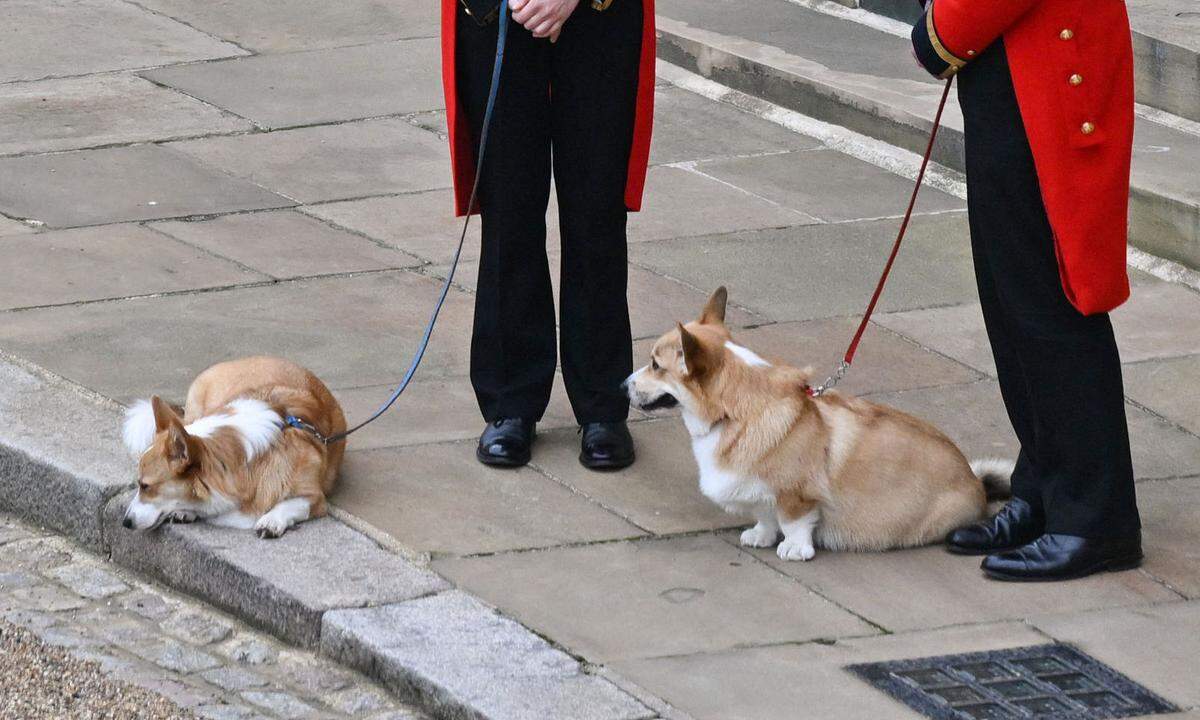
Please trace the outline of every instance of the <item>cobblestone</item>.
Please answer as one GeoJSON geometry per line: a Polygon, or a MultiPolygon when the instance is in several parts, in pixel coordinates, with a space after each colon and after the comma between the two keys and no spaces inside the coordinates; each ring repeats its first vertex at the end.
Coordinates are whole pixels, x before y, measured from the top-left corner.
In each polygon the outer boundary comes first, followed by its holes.
{"type": "Polygon", "coordinates": [[[47,575],[68,587],[81,597],[93,599],[106,598],[128,591],[130,587],[110,573],[92,566],[71,564],[56,568],[47,573],[47,575]]]}
{"type": "Polygon", "coordinates": [[[232,634],[232,629],[228,624],[216,619],[212,614],[184,611],[161,623],[160,627],[167,632],[191,643],[201,645],[207,645],[224,640],[232,634]]]}
{"type": "Polygon", "coordinates": [[[140,657],[153,662],[160,667],[182,673],[191,673],[212,668],[218,666],[220,662],[217,658],[182,643],[174,639],[153,641],[147,644],[132,645],[129,650],[140,657]]]}
{"type": "Polygon", "coordinates": [[[302,720],[319,715],[316,710],[293,695],[281,692],[246,691],[241,694],[248,701],[288,720],[302,720]]]}
{"type": "Polygon", "coordinates": [[[427,720],[420,711],[398,702],[389,693],[362,676],[306,651],[288,647],[201,603],[165,590],[54,536],[38,536],[36,532],[0,514],[0,528],[11,541],[0,544],[0,618],[29,631],[42,641],[77,659],[97,664],[100,673],[161,695],[175,705],[208,720],[270,720],[295,719],[427,720]]]}
{"type": "Polygon", "coordinates": [[[224,689],[234,691],[240,691],[263,686],[267,684],[267,680],[261,676],[238,667],[224,666],[203,672],[201,676],[207,681],[224,689]]]}
{"type": "Polygon", "coordinates": [[[242,638],[233,640],[222,649],[234,661],[241,664],[254,666],[274,663],[278,656],[278,651],[266,643],[252,638],[242,638]]]}
{"type": "Polygon", "coordinates": [[[363,714],[384,709],[387,705],[387,699],[377,691],[360,688],[346,688],[328,696],[327,700],[329,705],[346,714],[357,717],[363,714]]]}
{"type": "Polygon", "coordinates": [[[246,706],[225,704],[214,704],[197,707],[194,712],[199,716],[208,720],[253,720],[264,717],[246,706]]]}
{"type": "Polygon", "coordinates": [[[151,619],[161,619],[170,615],[174,608],[166,600],[159,595],[145,591],[139,591],[121,598],[121,606],[143,617],[151,619]]]}
{"type": "Polygon", "coordinates": [[[53,586],[30,586],[17,589],[10,594],[16,601],[28,609],[57,612],[82,608],[87,605],[86,600],[53,586]]]}

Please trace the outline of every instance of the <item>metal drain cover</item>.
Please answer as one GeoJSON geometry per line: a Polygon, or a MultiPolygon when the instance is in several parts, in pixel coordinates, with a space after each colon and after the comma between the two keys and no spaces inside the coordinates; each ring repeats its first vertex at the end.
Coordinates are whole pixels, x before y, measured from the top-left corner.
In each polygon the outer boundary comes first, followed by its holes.
{"type": "Polygon", "coordinates": [[[938,720],[1091,720],[1177,712],[1176,707],[1093,658],[1066,644],[1049,644],[1013,649],[856,665],[845,668],[931,719],[938,720]]]}

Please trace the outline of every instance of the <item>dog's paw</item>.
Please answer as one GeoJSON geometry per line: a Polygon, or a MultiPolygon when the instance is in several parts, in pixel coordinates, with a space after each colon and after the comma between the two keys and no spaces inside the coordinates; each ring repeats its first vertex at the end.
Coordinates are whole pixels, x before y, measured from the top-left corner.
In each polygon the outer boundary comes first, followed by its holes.
{"type": "Polygon", "coordinates": [[[781,559],[792,561],[796,560],[805,561],[811,560],[815,555],[815,549],[811,542],[804,542],[799,540],[788,538],[783,541],[777,548],[777,554],[781,559]]]}
{"type": "Polygon", "coordinates": [[[166,518],[166,522],[184,524],[196,522],[199,518],[199,514],[193,511],[181,510],[169,513],[166,518]]]}
{"type": "Polygon", "coordinates": [[[774,546],[778,538],[778,529],[764,527],[760,524],[743,531],[740,537],[740,545],[749,547],[762,548],[774,546]]]}
{"type": "Polygon", "coordinates": [[[265,539],[273,539],[281,537],[293,524],[286,519],[270,513],[268,513],[259,518],[254,527],[255,532],[258,537],[265,539]]]}

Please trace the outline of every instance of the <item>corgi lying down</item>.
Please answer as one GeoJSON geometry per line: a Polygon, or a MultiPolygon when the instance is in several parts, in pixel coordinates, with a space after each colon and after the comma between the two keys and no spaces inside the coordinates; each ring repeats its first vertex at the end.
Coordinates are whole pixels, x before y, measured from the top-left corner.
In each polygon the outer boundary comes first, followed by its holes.
{"type": "Polygon", "coordinates": [[[343,458],[345,442],[326,445],[309,432],[284,425],[284,418],[291,415],[315,427],[325,437],[344,431],[347,425],[341,408],[324,384],[311,372],[289,361],[268,357],[254,357],[216,364],[199,375],[190,387],[183,411],[157,398],[136,403],[127,411],[123,431],[126,447],[139,458],[139,488],[125,513],[124,527],[148,531],[166,521],[188,522],[203,519],[222,525],[255,530],[260,537],[277,538],[298,522],[325,514],[326,496],[333,488],[343,458]]]}
{"type": "Polygon", "coordinates": [[[954,443],[932,425],[890,407],[832,392],[809,396],[809,372],[770,363],[748,349],[735,344],[724,322],[727,292],[721,287],[709,300],[699,319],[670,331],[655,343],[650,364],[634,372],[625,383],[633,406],[650,410],[678,405],[691,438],[703,494],[731,513],[752,515],[758,523],[740,535],[743,546],[772,547],[784,535],[776,553],[785,560],[812,560],[817,546],[833,550],[879,550],[928,544],[942,540],[949,531],[984,517],[989,500],[1007,496],[1012,466],[1001,461],[984,461],[974,470],[954,443]]]}

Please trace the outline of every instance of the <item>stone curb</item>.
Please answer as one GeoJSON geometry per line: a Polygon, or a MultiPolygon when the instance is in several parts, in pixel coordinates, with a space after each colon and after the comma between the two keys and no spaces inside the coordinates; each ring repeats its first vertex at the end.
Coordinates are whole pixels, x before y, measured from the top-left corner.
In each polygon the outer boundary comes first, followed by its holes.
{"type": "Polygon", "coordinates": [[[402,697],[418,697],[424,706],[442,717],[459,719],[508,718],[515,720],[537,720],[567,718],[638,720],[655,717],[655,713],[605,679],[585,673],[577,661],[516,623],[458,590],[403,603],[363,609],[336,610],[324,614],[320,653],[372,675],[402,697]]]}
{"type": "Polygon", "coordinates": [[[73,538],[91,549],[103,549],[100,511],[110,498],[132,484],[131,465],[121,453],[119,406],[8,355],[0,354],[0,508],[73,538]]]}
{"type": "Polygon", "coordinates": [[[121,406],[9,355],[0,354],[0,508],[70,537],[128,567],[217,606],[296,645],[313,648],[386,684],[402,698],[424,704],[435,717],[480,720],[643,720],[657,715],[610,680],[586,672],[582,664],[534,633],[452,586],[440,576],[384,549],[362,533],[331,517],[305,523],[278,540],[262,541],[253,534],[202,524],[165,526],[152,533],[129,532],[119,525],[135,471],[120,442],[121,406]]]}
{"type": "MultiPolygon", "coordinates": [[[[725,35],[658,15],[658,58],[720,84],[789,109],[917,153],[924,153],[941,89],[937,84],[905,82],[902,92],[865,83],[862,77],[829,70],[820,64],[752,40],[725,35]]],[[[1130,242],[1141,250],[1200,269],[1200,202],[1179,192],[1194,169],[1185,165],[1187,156],[1200,153],[1200,137],[1137,118],[1138,143],[1182,148],[1179,161],[1168,167],[1158,154],[1152,160],[1135,154],[1130,203],[1130,242]]],[[[963,120],[956,101],[947,105],[932,157],[934,161],[959,171],[964,170],[963,120]]],[[[902,39],[880,33],[880,41],[904,43],[902,39]]]]}

